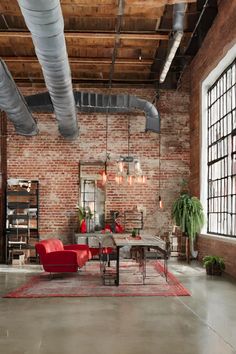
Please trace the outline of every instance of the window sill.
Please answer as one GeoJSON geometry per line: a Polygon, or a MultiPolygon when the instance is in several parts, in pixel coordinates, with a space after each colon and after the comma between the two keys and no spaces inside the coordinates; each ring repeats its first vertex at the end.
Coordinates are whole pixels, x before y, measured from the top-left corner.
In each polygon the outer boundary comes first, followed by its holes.
{"type": "Polygon", "coordinates": [[[223,236],[212,234],[201,234],[199,237],[205,238],[213,240],[213,239],[221,242],[225,242],[233,244],[236,244],[236,236],[235,238],[231,237],[223,236]]]}

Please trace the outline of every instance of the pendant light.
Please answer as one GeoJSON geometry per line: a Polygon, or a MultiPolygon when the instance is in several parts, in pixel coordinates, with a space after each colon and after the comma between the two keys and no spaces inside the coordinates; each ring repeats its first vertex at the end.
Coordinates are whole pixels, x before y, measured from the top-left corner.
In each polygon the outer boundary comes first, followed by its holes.
{"type": "Polygon", "coordinates": [[[161,196],[161,132],[159,135],[159,199],[158,197],[159,204],[159,208],[162,209],[163,209],[163,202],[161,196]]]}
{"type": "Polygon", "coordinates": [[[107,181],[107,166],[108,154],[107,150],[108,146],[108,112],[107,110],[106,117],[106,126],[105,143],[105,158],[104,169],[102,173],[102,184],[105,185],[107,181]]]}

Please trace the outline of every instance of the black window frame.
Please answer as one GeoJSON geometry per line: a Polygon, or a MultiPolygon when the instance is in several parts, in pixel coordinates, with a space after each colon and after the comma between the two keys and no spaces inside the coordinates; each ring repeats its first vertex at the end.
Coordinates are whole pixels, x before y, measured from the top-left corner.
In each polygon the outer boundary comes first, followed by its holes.
{"type": "Polygon", "coordinates": [[[207,233],[230,237],[236,237],[236,57],[233,62],[227,67],[208,90],[207,95],[207,173],[208,189],[207,202],[207,233]]]}

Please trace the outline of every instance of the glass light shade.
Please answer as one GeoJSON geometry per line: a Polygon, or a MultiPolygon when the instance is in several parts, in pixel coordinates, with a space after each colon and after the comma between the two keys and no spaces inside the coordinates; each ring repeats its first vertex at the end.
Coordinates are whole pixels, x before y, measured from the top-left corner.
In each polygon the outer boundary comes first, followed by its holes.
{"type": "Polygon", "coordinates": [[[140,183],[145,184],[146,184],[147,180],[147,177],[143,175],[142,175],[141,179],[142,177],[142,182],[140,183]]]}
{"type": "Polygon", "coordinates": [[[115,178],[116,183],[118,184],[122,184],[123,182],[123,176],[119,175],[118,174],[115,178]]]}
{"type": "Polygon", "coordinates": [[[137,183],[142,183],[142,176],[138,176],[136,177],[137,183]]]}
{"type": "Polygon", "coordinates": [[[133,183],[133,176],[129,175],[128,174],[127,181],[129,185],[132,185],[133,183]]]}
{"type": "Polygon", "coordinates": [[[124,162],[123,161],[119,161],[118,164],[118,171],[119,173],[123,173],[124,169],[124,162]]]}
{"type": "Polygon", "coordinates": [[[160,195],[159,198],[159,208],[162,209],[163,209],[163,203],[160,195]]]}
{"type": "Polygon", "coordinates": [[[107,181],[107,175],[105,171],[103,171],[102,174],[102,184],[104,185],[107,181]]]}
{"type": "Polygon", "coordinates": [[[136,160],[134,163],[134,169],[136,173],[141,173],[141,168],[140,161],[136,160]]]}

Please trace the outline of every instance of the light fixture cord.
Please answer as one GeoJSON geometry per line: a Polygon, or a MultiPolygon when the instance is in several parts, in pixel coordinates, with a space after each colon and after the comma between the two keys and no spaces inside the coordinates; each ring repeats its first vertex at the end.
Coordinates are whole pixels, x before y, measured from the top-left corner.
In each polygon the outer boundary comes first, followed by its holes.
{"type": "Polygon", "coordinates": [[[105,174],[107,174],[107,167],[108,151],[108,112],[111,100],[111,95],[109,95],[108,104],[106,112],[106,127],[105,140],[106,138],[105,150],[106,154],[105,159],[105,174]]]}
{"type": "Polygon", "coordinates": [[[105,160],[105,173],[107,173],[107,157],[108,141],[108,112],[106,115],[106,142],[105,149],[106,153],[105,160]]]}
{"type": "MultiPolygon", "coordinates": [[[[127,120],[128,126],[128,158],[130,154],[130,117],[128,117],[128,122],[127,120]]],[[[128,176],[129,174],[130,171],[129,170],[129,163],[128,161],[127,174],[128,176]]]]}
{"type": "Polygon", "coordinates": [[[159,197],[161,197],[160,188],[161,190],[161,174],[160,176],[161,170],[161,133],[159,133],[159,197]]]}

